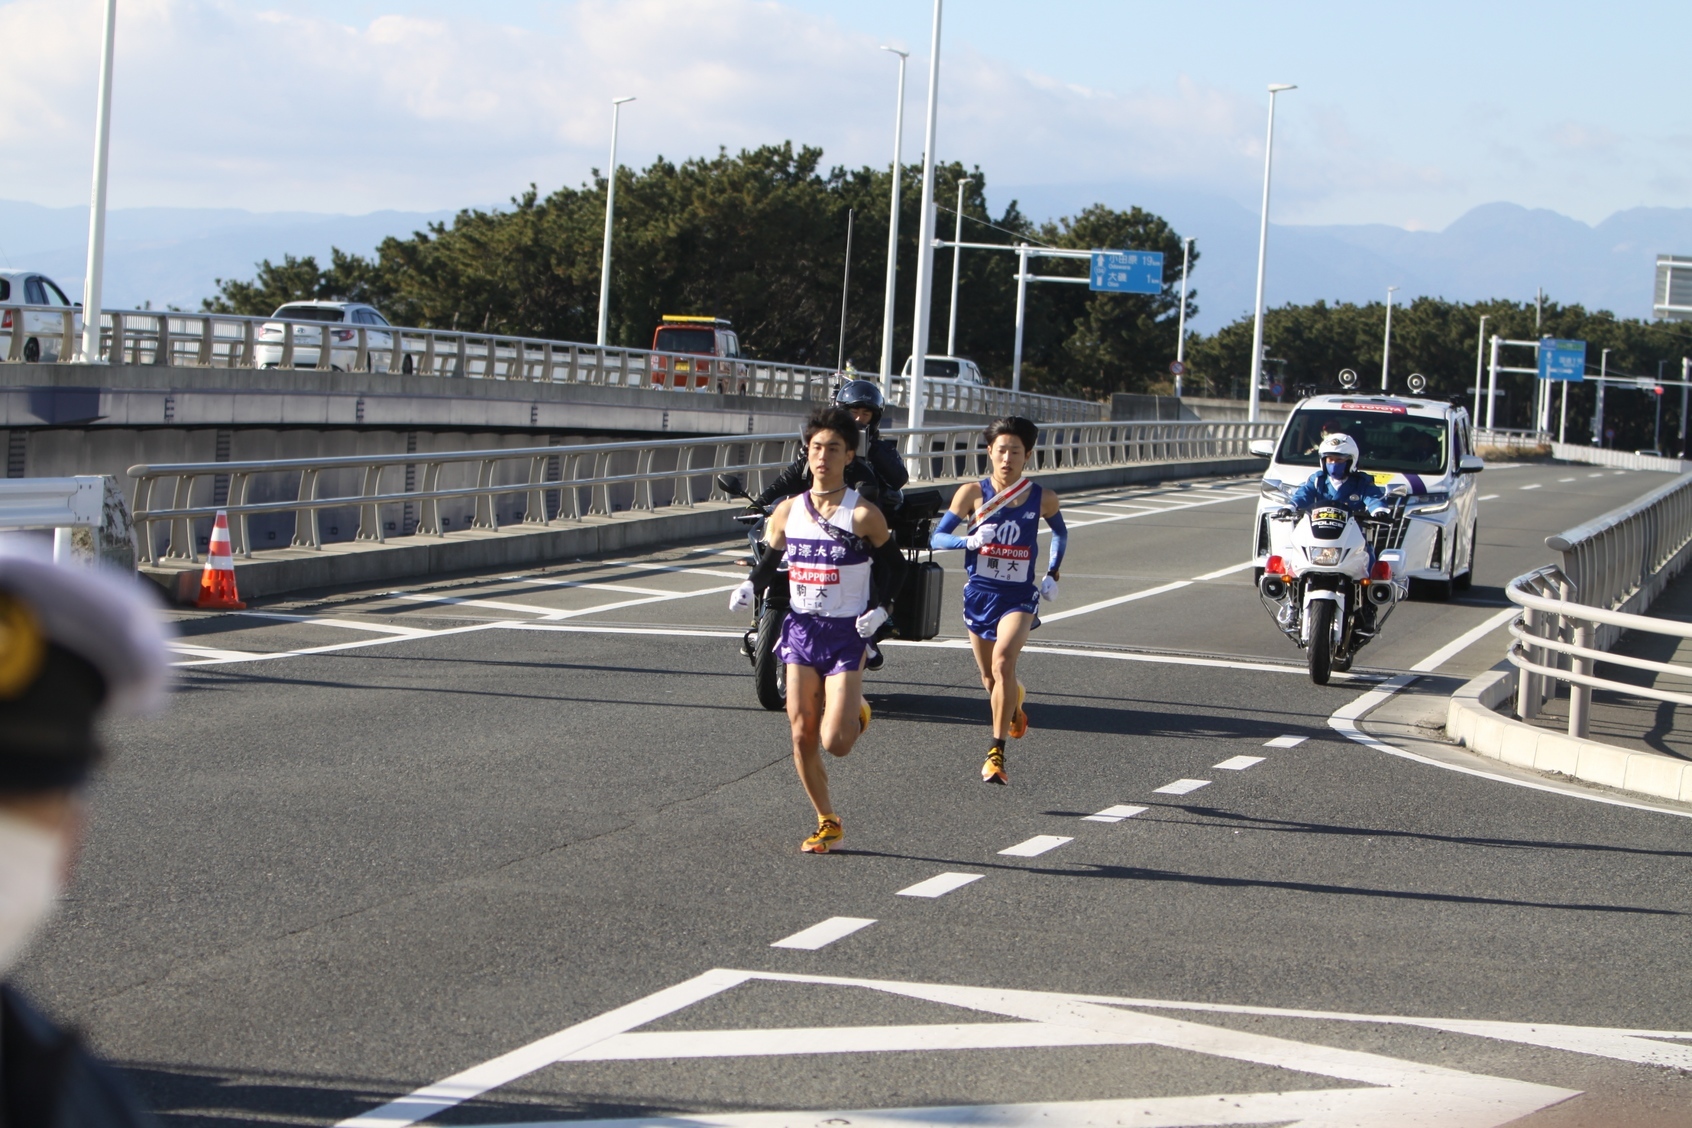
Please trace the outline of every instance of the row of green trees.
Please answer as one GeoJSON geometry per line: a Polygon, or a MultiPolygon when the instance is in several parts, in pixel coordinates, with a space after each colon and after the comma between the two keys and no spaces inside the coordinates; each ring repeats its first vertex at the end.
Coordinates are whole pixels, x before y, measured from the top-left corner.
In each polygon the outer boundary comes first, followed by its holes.
{"type": "MultiPolygon", "coordinates": [[[[1481,340],[1481,317],[1486,317],[1485,334],[1529,342],[1543,335],[1587,341],[1587,375],[1598,376],[1601,366],[1612,376],[1680,378],[1681,357],[1692,352],[1692,333],[1674,323],[1618,319],[1612,314],[1572,305],[1496,300],[1469,304],[1423,297],[1393,310],[1390,387],[1401,392],[1410,373],[1421,372],[1429,379],[1429,395],[1462,397],[1473,409],[1477,362],[1489,361],[1489,347],[1481,340]]],[[[1341,368],[1357,370],[1362,389],[1379,389],[1386,314],[1384,304],[1318,303],[1271,308],[1265,315],[1266,371],[1290,393],[1299,385],[1312,384],[1331,389],[1341,368]]],[[[1212,335],[1190,337],[1187,354],[1192,372],[1185,389],[1191,394],[1245,396],[1253,332],[1252,318],[1246,316],[1212,335]]],[[[1657,396],[1636,389],[1610,387],[1605,395],[1606,445],[1634,450],[1653,446],[1657,430],[1657,396]]],[[[1496,424],[1502,427],[1531,427],[1535,377],[1524,374],[1500,374],[1496,424]]],[[[1596,383],[1570,384],[1567,413],[1570,441],[1587,442],[1595,406],[1596,383]]],[[[1662,447],[1679,450],[1680,390],[1671,386],[1662,399],[1662,447]]],[[[1532,350],[1506,347],[1501,353],[1500,367],[1534,367],[1532,350]]],[[[1557,428],[1562,410],[1560,387],[1553,402],[1553,430],[1557,428]]]]}
{"type": "MultiPolygon", "coordinates": [[[[837,360],[848,212],[854,227],[844,355],[866,370],[879,365],[890,196],[890,169],[822,169],[822,150],[786,144],[674,163],[660,158],[644,170],[619,169],[609,340],[621,346],[649,346],[660,315],[683,313],[729,317],[749,354],[831,367],[837,360]]],[[[330,297],[370,301],[397,323],[579,340],[596,337],[605,182],[541,194],[532,187],[503,210],[469,210],[408,238],[388,238],[368,258],[334,251],[326,268],[310,257],[262,263],[253,279],[223,281],[205,308],[264,316],[287,300],[330,297]]],[[[1030,286],[1024,348],[1025,388],[1091,396],[1148,389],[1162,377],[1173,349],[1178,298],[1171,286],[1161,295],[1095,295],[1080,285],[1030,286]]],[[[1058,222],[1034,224],[1012,202],[997,216],[986,209],[984,172],[955,163],[937,169],[937,198],[951,203],[964,176],[965,241],[1011,246],[1020,240],[1066,248],[1122,247],[1162,251],[1179,264],[1180,238],[1162,218],[1137,208],[1121,212],[1099,204],[1058,222]]],[[[967,250],[961,262],[957,349],[1006,382],[1012,365],[1016,254],[967,250]]],[[[920,170],[912,168],[902,179],[895,367],[909,354],[920,204],[920,170]]],[[[951,251],[938,251],[931,352],[945,349],[951,251]]],[[[1039,274],[1085,274],[1082,261],[1036,260],[1039,274]]]]}
{"type": "MultiPolygon", "coordinates": [[[[748,354],[824,366],[836,363],[849,213],[854,225],[844,356],[866,370],[880,361],[890,170],[823,168],[821,150],[789,143],[676,163],[660,158],[643,170],[620,168],[610,318],[611,343],[647,347],[663,313],[711,314],[733,319],[748,354]]],[[[333,251],[326,267],[309,257],[262,262],[251,280],[222,280],[207,309],[262,315],[291,299],[338,298],[369,301],[401,324],[591,341],[597,332],[600,254],[606,181],[596,180],[542,197],[533,186],[504,209],[471,210],[405,238],[388,238],[368,257],[333,251]]],[[[1054,222],[1034,223],[1012,202],[998,215],[988,212],[984,172],[955,163],[937,169],[937,199],[949,204],[964,176],[965,240],[1010,247],[1019,242],[1069,249],[1128,248],[1165,253],[1165,286],[1159,295],[1095,294],[1080,285],[1030,285],[1023,355],[1025,389],[1091,397],[1117,392],[1168,392],[1176,332],[1181,237],[1163,218],[1138,208],[1116,210],[1101,203],[1054,222]]],[[[1588,340],[1593,372],[1605,347],[1611,372],[1654,377],[1660,365],[1677,374],[1688,336],[1670,324],[1622,320],[1575,306],[1504,301],[1468,303],[1423,298],[1394,309],[1392,371],[1399,379],[1420,370],[1436,395],[1472,392],[1480,317],[1490,333],[1525,341],[1541,333],[1588,340]]],[[[1331,385],[1340,368],[1357,369],[1365,387],[1378,387],[1385,311],[1381,304],[1319,303],[1272,308],[1266,315],[1267,370],[1290,391],[1299,384],[1331,385]]],[[[1008,383],[1012,364],[1016,254],[973,250],[962,254],[957,346],[998,383],[1008,383]]],[[[1239,398],[1246,394],[1253,324],[1247,316],[1212,334],[1189,335],[1187,393],[1239,398]]],[[[920,202],[919,170],[911,168],[902,180],[894,365],[909,354],[920,202]]],[[[1605,405],[1616,447],[1652,446],[1656,401],[1632,390],[1617,390],[1605,405]]],[[[1529,425],[1533,378],[1510,374],[1501,380],[1500,425],[1529,425]]],[[[939,250],[929,351],[945,349],[952,252],[939,250]]],[[[1569,408],[1574,433],[1583,434],[1594,405],[1591,386],[1574,387],[1569,408]]],[[[1037,274],[1081,276],[1081,260],[1035,259],[1037,274]]],[[[1679,434],[1679,396],[1664,403],[1666,445],[1679,434]]],[[[1517,351],[1505,363],[1521,367],[1530,359],[1517,351]]],[[[1199,308],[1195,288],[1188,296],[1189,319],[1199,308]]]]}

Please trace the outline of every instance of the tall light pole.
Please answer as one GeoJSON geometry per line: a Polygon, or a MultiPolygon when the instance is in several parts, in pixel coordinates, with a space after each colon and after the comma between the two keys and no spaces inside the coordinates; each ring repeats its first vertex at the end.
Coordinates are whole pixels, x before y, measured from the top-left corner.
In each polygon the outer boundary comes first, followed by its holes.
{"type": "Polygon", "coordinates": [[[98,92],[88,250],[84,283],[81,358],[84,363],[100,363],[103,262],[106,212],[111,94],[115,29],[116,0],[106,0],[104,16],[100,74],[98,92]]]}
{"type": "Polygon", "coordinates": [[[1267,232],[1269,220],[1270,180],[1271,175],[1275,97],[1279,92],[1296,89],[1294,84],[1272,84],[1267,87],[1270,94],[1262,202],[1262,207],[1254,308],[1254,330],[1251,360],[1248,422],[1259,422],[1259,384],[1261,377],[1264,346],[1264,292],[1267,232]]]}
{"type": "Polygon", "coordinates": [[[937,126],[937,107],[942,10],[942,0],[934,0],[924,149],[916,291],[916,305],[913,330],[912,369],[908,427],[922,428],[925,412],[925,364],[930,326],[934,246],[934,169],[937,126]]]}
{"type": "Polygon", "coordinates": [[[883,45],[881,49],[897,56],[899,60],[898,87],[895,121],[895,136],[892,168],[889,231],[884,303],[884,319],[880,367],[880,374],[884,391],[887,389],[891,373],[894,343],[895,298],[901,194],[903,109],[905,101],[906,68],[909,52],[883,45]]]}
{"type": "Polygon", "coordinates": [[[1190,247],[1193,237],[1186,237],[1182,239],[1183,253],[1180,302],[1178,318],[1177,365],[1183,368],[1175,374],[1173,391],[1175,398],[1180,399],[1182,395],[1182,384],[1184,371],[1184,327],[1187,296],[1190,247]]]}
{"type": "Polygon", "coordinates": [[[608,307],[611,273],[612,242],[617,161],[618,126],[621,104],[635,100],[634,95],[612,99],[613,113],[609,167],[607,175],[607,195],[602,260],[602,272],[600,292],[597,343],[601,349],[608,345],[608,307]]]}
{"type": "Polygon", "coordinates": [[[955,213],[955,224],[949,318],[947,345],[947,355],[956,356],[956,335],[961,256],[962,214],[964,190],[965,186],[973,182],[971,178],[966,177],[959,180],[957,186],[957,205],[955,213]]]}
{"type": "Polygon", "coordinates": [[[1604,447],[1604,419],[1605,393],[1607,370],[1607,358],[1610,348],[1604,348],[1601,353],[1600,374],[1596,396],[1592,443],[1600,448],[1604,447]]]}
{"type": "Polygon", "coordinates": [[[1390,285],[1387,289],[1385,324],[1383,344],[1383,357],[1381,383],[1381,389],[1384,394],[1388,389],[1391,336],[1391,326],[1393,303],[1393,295],[1399,287],[1390,285]]]}
{"type": "Polygon", "coordinates": [[[1472,418],[1472,427],[1478,427],[1480,422],[1480,414],[1484,360],[1485,328],[1489,315],[1482,315],[1480,319],[1480,329],[1477,344],[1476,376],[1475,387],[1475,409],[1472,418]]]}

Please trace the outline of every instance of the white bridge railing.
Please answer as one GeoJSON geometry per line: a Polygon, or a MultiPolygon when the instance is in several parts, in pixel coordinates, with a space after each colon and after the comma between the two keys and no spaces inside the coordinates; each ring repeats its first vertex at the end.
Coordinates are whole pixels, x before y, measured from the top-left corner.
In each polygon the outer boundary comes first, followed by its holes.
{"type": "Polygon", "coordinates": [[[1692,638],[1692,625],[1646,616],[1642,613],[1692,558],[1692,477],[1691,473],[1597,519],[1547,539],[1545,544],[1562,555],[1562,562],[1515,578],[1507,586],[1506,595],[1525,610],[1510,627],[1515,640],[1507,656],[1519,669],[1517,713],[1525,720],[1536,716],[1557,680],[1570,684],[1569,735],[1585,738],[1589,727],[1591,693],[1594,687],[1679,704],[1692,704],[1692,695],[1596,677],[1594,670],[1598,661],[1692,680],[1692,667],[1608,653],[1624,631],[1639,631],[1677,638],[1692,638]]]}
{"type": "MultiPolygon", "coordinates": [[[[383,542],[391,535],[443,536],[457,529],[497,530],[504,525],[541,526],[624,510],[648,510],[724,499],[713,478],[724,471],[742,474],[754,493],[798,455],[799,437],[720,436],[710,438],[325,458],[132,466],[134,510],[142,563],[198,559],[201,532],[219,508],[229,512],[232,548],[237,557],[253,555],[255,522],[279,525],[293,548],[318,549],[329,539],[383,542]],[[340,535],[342,522],[356,532],[340,535]],[[156,532],[169,530],[163,546],[156,532]]],[[[1204,462],[1247,457],[1249,440],[1274,437],[1279,424],[1180,422],[1043,425],[1030,470],[1038,472],[1159,462],[1204,462]]],[[[883,432],[902,444],[914,484],[979,476],[988,470],[980,427],[963,426],[883,432]]]]}
{"type": "MultiPolygon", "coordinates": [[[[112,364],[365,371],[434,377],[673,389],[824,402],[832,392],[838,374],[832,369],[743,358],[714,357],[484,333],[163,310],[108,310],[102,315],[101,356],[112,364]]],[[[1105,404],[925,379],[925,408],[987,415],[1022,414],[1041,422],[1098,421],[1109,413],[1105,404]]],[[[74,358],[80,346],[80,310],[0,302],[0,355],[10,362],[74,358]]],[[[887,392],[892,403],[908,406],[907,378],[893,377],[887,392]]]]}

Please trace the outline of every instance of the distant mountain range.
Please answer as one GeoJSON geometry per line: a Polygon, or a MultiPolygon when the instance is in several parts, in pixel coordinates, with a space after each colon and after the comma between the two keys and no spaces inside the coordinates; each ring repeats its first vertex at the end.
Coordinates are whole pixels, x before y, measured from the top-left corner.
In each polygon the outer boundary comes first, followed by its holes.
{"type": "MultiPolygon", "coordinates": [[[[1465,300],[1508,297],[1528,301],[1541,286],[1553,300],[1609,310],[1622,317],[1650,317],[1655,255],[1692,252],[1692,209],[1642,208],[1622,210],[1594,227],[1551,211],[1496,202],[1474,208],[1441,232],[1414,232],[1386,225],[1271,226],[1266,294],[1269,305],[1318,300],[1379,301],[1396,284],[1400,303],[1422,294],[1465,300]]],[[[216,278],[249,278],[259,260],[311,254],[326,264],[330,247],[367,254],[387,235],[404,236],[456,214],[385,211],[356,216],[303,213],[254,213],[233,209],[138,208],[113,210],[108,219],[107,306],[173,305],[194,310],[216,290],[216,278]]],[[[1251,311],[1258,215],[1233,200],[1201,194],[1100,184],[993,189],[995,209],[1015,197],[1026,215],[1069,215],[1098,200],[1120,208],[1136,203],[1166,217],[1181,234],[1194,236],[1203,259],[1191,276],[1201,314],[1190,327],[1207,333],[1251,311]]],[[[75,295],[80,293],[86,250],[87,210],[0,201],[0,266],[42,269],[75,295]]]]}

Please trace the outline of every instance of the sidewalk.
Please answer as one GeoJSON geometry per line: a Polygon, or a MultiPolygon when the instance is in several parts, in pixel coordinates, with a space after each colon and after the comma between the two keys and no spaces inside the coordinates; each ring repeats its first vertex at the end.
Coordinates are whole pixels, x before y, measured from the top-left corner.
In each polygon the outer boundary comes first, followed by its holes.
{"type": "MultiPolygon", "coordinates": [[[[1692,762],[1692,707],[1685,725],[1679,724],[1678,705],[1606,690],[1594,690],[1590,714],[1589,739],[1635,751],[1648,751],[1692,762]]],[[[1685,666],[1692,673],[1692,640],[1629,632],[1611,651],[1617,654],[1685,666]]],[[[1692,571],[1674,579],[1647,612],[1650,617],[1692,623],[1692,571]]],[[[1629,684],[1692,694],[1692,680],[1661,676],[1653,672],[1600,662],[1595,675],[1629,684]]],[[[1537,727],[1567,733],[1568,716],[1568,685],[1558,684],[1556,697],[1547,701],[1531,723],[1537,727]]]]}

